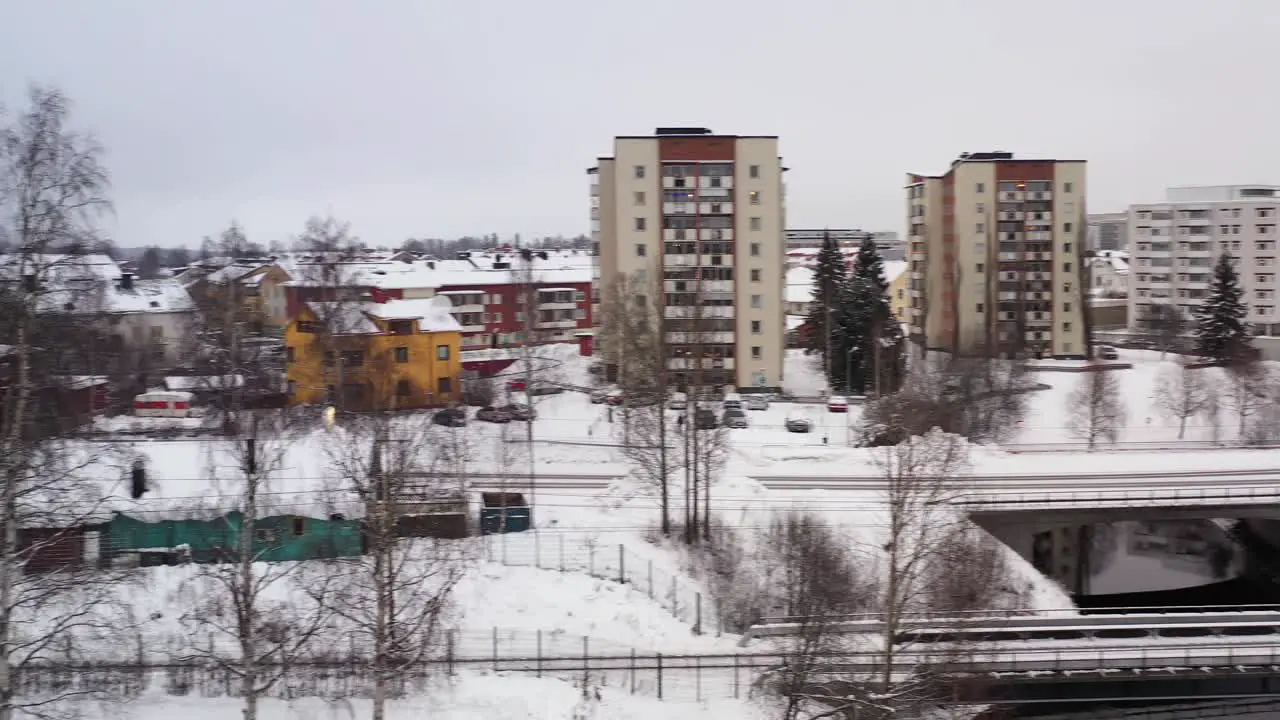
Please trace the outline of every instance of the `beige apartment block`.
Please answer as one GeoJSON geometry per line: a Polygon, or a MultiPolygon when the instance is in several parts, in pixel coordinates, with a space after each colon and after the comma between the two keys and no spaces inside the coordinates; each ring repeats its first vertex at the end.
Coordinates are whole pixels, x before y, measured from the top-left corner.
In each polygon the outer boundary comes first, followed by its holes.
{"type": "Polygon", "coordinates": [[[785,189],[777,136],[720,135],[703,128],[658,128],[654,135],[615,137],[613,157],[601,157],[588,172],[591,178],[592,234],[598,260],[597,297],[611,298],[613,284],[626,278],[633,303],[647,305],[662,318],[673,382],[685,386],[697,376],[704,387],[731,386],[743,389],[780,389],[782,381],[786,331],[783,296],[785,291],[785,189]]]}
{"type": "Polygon", "coordinates": [[[1208,296],[1215,262],[1220,255],[1228,252],[1234,259],[1248,312],[1246,319],[1257,334],[1280,333],[1280,313],[1276,312],[1280,253],[1276,250],[1280,235],[1277,229],[1280,216],[1280,185],[1236,185],[1167,188],[1165,202],[1131,205],[1127,214],[1131,251],[1128,327],[1137,331],[1155,304],[1176,307],[1188,324],[1194,322],[1196,312],[1208,296]]]}
{"type": "Polygon", "coordinates": [[[997,353],[1004,356],[1057,357],[1083,356],[1088,353],[1082,312],[1083,244],[1086,236],[1085,219],[1086,165],[1084,161],[1016,159],[1008,152],[963,153],[942,176],[908,174],[906,182],[908,233],[909,330],[912,340],[926,348],[966,355],[997,353]]]}

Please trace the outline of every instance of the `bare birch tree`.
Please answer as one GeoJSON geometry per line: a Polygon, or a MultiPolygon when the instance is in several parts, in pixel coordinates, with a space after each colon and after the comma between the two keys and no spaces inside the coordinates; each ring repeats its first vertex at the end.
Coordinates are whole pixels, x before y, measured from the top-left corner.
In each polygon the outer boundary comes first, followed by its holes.
{"type": "Polygon", "coordinates": [[[1183,439],[1188,421],[1204,413],[1209,408],[1210,396],[1219,392],[1210,374],[1213,369],[1192,367],[1190,360],[1183,359],[1172,365],[1166,365],[1160,371],[1155,383],[1155,398],[1157,406],[1167,416],[1178,420],[1179,426],[1178,439],[1183,439]]]}
{"type": "Polygon", "coordinates": [[[1271,372],[1261,362],[1248,358],[1242,358],[1223,366],[1225,385],[1222,399],[1226,407],[1236,416],[1238,438],[1240,442],[1248,442],[1249,419],[1261,411],[1270,401],[1271,372]]]}
{"type": "Polygon", "coordinates": [[[329,459],[344,485],[333,497],[339,508],[357,504],[366,521],[366,555],[360,558],[340,559],[326,563],[326,592],[317,598],[342,623],[346,641],[363,656],[373,679],[373,720],[385,720],[387,701],[403,693],[411,680],[422,676],[425,660],[438,650],[451,593],[467,568],[463,543],[402,536],[400,518],[403,510],[450,488],[451,481],[441,479],[442,458],[431,452],[434,442],[429,420],[412,417],[393,421],[387,414],[350,418],[341,431],[343,440],[333,444],[329,459]]]}
{"type": "Polygon", "coordinates": [[[211,463],[214,485],[220,492],[213,508],[194,508],[228,524],[228,534],[237,541],[224,558],[206,558],[180,590],[191,601],[180,619],[185,641],[177,653],[181,661],[211,664],[236,681],[243,703],[244,720],[257,720],[260,699],[271,694],[293,664],[307,655],[331,616],[319,601],[324,596],[322,582],[310,582],[305,593],[300,590],[302,562],[280,562],[283,534],[293,534],[310,522],[298,504],[299,494],[281,493],[272,478],[281,470],[288,445],[299,438],[288,436],[282,413],[253,414],[242,409],[235,414],[239,435],[220,444],[211,463]],[[290,526],[282,530],[278,520],[287,516],[290,526]],[[272,525],[263,521],[275,517],[272,525]]]}
{"type": "Polygon", "coordinates": [[[670,395],[666,362],[666,350],[661,319],[655,317],[649,305],[637,306],[633,297],[646,294],[647,286],[636,277],[621,276],[608,286],[608,295],[601,304],[601,332],[617,353],[619,387],[626,402],[622,427],[615,429],[615,435],[621,435],[622,453],[631,463],[642,480],[652,485],[659,494],[661,532],[665,538],[671,534],[671,487],[681,468],[681,454],[676,443],[678,423],[673,422],[666,408],[670,395]]]}
{"type": "Polygon", "coordinates": [[[6,372],[0,431],[0,720],[11,720],[16,714],[47,715],[63,700],[86,691],[57,688],[33,697],[19,695],[18,674],[47,660],[82,660],[112,646],[111,633],[100,611],[114,600],[109,574],[96,575],[75,558],[67,558],[54,571],[38,572],[34,569],[40,553],[53,550],[104,507],[103,487],[82,477],[90,459],[98,469],[110,464],[110,455],[76,450],[48,431],[58,426],[45,416],[63,411],[55,398],[58,390],[42,377],[49,343],[62,341],[44,323],[54,303],[75,303],[75,289],[51,286],[51,266],[63,262],[56,251],[73,256],[96,245],[95,220],[106,209],[107,174],[100,162],[101,148],[89,138],[68,129],[68,100],[57,90],[34,87],[28,93],[28,105],[8,124],[0,125],[0,233],[17,251],[6,258],[4,335],[6,372]]]}
{"type": "Polygon", "coordinates": [[[340,410],[362,410],[364,398],[348,397],[347,381],[347,364],[354,361],[353,349],[347,347],[346,338],[364,328],[368,322],[358,310],[361,303],[361,284],[371,282],[370,278],[364,277],[355,264],[363,249],[362,243],[351,233],[349,224],[330,217],[311,217],[295,243],[297,278],[301,294],[310,301],[306,302],[316,318],[309,326],[314,351],[323,357],[321,376],[317,380],[326,395],[326,403],[340,410]]]}
{"type": "Polygon", "coordinates": [[[1067,426],[1072,434],[1086,441],[1089,450],[1093,450],[1099,441],[1115,443],[1124,424],[1127,413],[1121,393],[1120,384],[1113,372],[1101,369],[1092,369],[1082,374],[1075,389],[1070,394],[1067,401],[1067,426]]]}

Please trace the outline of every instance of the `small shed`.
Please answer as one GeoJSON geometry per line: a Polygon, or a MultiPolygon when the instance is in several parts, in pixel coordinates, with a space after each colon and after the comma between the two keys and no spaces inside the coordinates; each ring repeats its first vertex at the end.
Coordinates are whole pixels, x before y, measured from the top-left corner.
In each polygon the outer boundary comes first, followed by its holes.
{"type": "Polygon", "coordinates": [[[531,527],[531,509],[522,493],[498,492],[483,492],[480,522],[482,534],[491,534],[526,531],[531,527]]]}
{"type": "MultiPolygon", "coordinates": [[[[155,555],[171,553],[180,546],[194,563],[232,562],[238,554],[244,515],[237,510],[213,519],[186,519],[149,522],[118,513],[102,527],[102,546],[100,556],[104,563],[112,563],[122,556],[138,554],[145,560],[155,555]]],[[[361,522],[338,517],[323,519],[292,515],[260,517],[255,523],[252,546],[256,559],[272,562],[358,556],[363,554],[361,522]]]]}
{"type": "Polygon", "coordinates": [[[424,490],[402,495],[395,501],[396,533],[402,537],[429,537],[445,539],[457,539],[467,537],[469,533],[467,517],[468,505],[465,494],[458,490],[424,490]]]}

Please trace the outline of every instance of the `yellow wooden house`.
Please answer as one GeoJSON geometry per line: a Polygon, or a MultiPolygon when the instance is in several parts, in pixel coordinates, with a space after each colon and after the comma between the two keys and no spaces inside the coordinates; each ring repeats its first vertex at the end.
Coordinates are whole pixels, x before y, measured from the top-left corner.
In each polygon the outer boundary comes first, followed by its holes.
{"type": "Polygon", "coordinates": [[[301,303],[285,330],[288,391],[291,404],[330,404],[342,410],[359,411],[408,409],[449,405],[461,397],[461,327],[449,312],[451,306],[447,298],[437,297],[407,300],[318,302],[301,303]]]}

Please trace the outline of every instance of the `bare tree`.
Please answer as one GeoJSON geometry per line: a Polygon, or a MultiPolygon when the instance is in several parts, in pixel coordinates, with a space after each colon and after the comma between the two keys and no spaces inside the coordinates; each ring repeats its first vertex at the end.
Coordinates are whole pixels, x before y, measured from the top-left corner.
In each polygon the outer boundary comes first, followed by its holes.
{"type": "Polygon", "coordinates": [[[896,444],[909,437],[925,434],[936,427],[978,442],[1006,440],[1014,433],[1027,410],[1027,394],[1033,387],[1021,362],[993,357],[962,357],[934,355],[921,360],[898,392],[876,399],[865,407],[861,420],[862,443],[868,445],[896,444]]]}
{"type": "Polygon", "coordinates": [[[928,612],[936,590],[934,580],[952,558],[947,552],[968,530],[969,524],[952,506],[963,489],[962,476],[968,472],[968,448],[965,438],[936,429],[880,451],[875,460],[884,478],[887,524],[881,548],[883,561],[882,586],[877,599],[882,621],[879,654],[880,676],[869,683],[869,701],[884,711],[917,706],[934,698],[926,675],[909,674],[905,680],[897,676],[901,671],[899,636],[914,613],[928,612]]]}
{"type": "MultiPolygon", "coordinates": [[[[245,720],[256,720],[261,697],[267,696],[284,677],[291,664],[306,654],[330,617],[317,599],[323,597],[321,582],[308,585],[306,594],[295,588],[302,563],[280,561],[281,528],[263,523],[266,518],[288,516],[292,524],[305,526],[308,520],[300,515],[292,495],[275,492],[270,478],[282,468],[282,461],[291,438],[284,435],[282,414],[265,414],[262,418],[242,410],[237,416],[242,436],[225,442],[222,452],[239,477],[214,477],[215,486],[224,492],[211,510],[224,522],[231,524],[238,542],[231,555],[204,565],[184,583],[183,592],[196,600],[181,617],[185,643],[179,655],[183,661],[214,665],[238,681],[245,720]],[[239,513],[238,526],[232,513],[239,513]]],[[[210,467],[226,466],[215,461],[210,467]]]]}
{"type": "Polygon", "coordinates": [[[41,378],[44,353],[57,336],[44,324],[52,303],[75,303],[75,289],[51,288],[46,282],[53,266],[65,261],[55,251],[76,255],[97,243],[94,220],[109,207],[105,197],[108,181],[97,143],[68,129],[68,100],[57,90],[33,87],[28,94],[28,106],[9,123],[0,126],[0,233],[17,251],[6,259],[6,311],[3,342],[6,373],[0,429],[0,720],[10,720],[20,712],[40,716],[80,690],[57,689],[37,697],[20,698],[17,682],[20,671],[49,659],[82,657],[110,637],[99,613],[113,597],[107,576],[98,576],[71,557],[52,572],[34,571],[38,555],[57,546],[103,508],[106,498],[98,485],[81,478],[87,456],[99,466],[110,461],[110,455],[91,452],[78,456],[49,429],[58,425],[41,416],[62,410],[48,395],[57,391],[41,378]]]}
{"type": "MultiPolygon", "coordinates": [[[[621,276],[608,286],[608,295],[601,304],[601,328],[611,347],[616,348],[619,386],[624,398],[623,422],[619,429],[623,455],[631,462],[642,479],[656,488],[659,494],[661,534],[669,537],[671,530],[671,489],[681,467],[679,448],[675,443],[679,424],[672,422],[666,408],[669,396],[666,348],[661,320],[654,317],[649,305],[636,305],[632,298],[646,294],[647,285],[638,278],[621,276]]],[[[687,400],[686,407],[693,407],[687,400]]]]}
{"type": "Polygon", "coordinates": [[[1183,439],[1188,420],[1202,414],[1208,409],[1211,396],[1217,394],[1218,390],[1209,374],[1213,370],[1206,368],[1195,368],[1190,360],[1184,359],[1173,365],[1167,365],[1161,369],[1156,381],[1155,390],[1156,404],[1166,415],[1179,421],[1178,439],[1183,439]]]}
{"type": "Polygon", "coordinates": [[[1247,443],[1249,419],[1261,411],[1270,402],[1271,378],[1272,374],[1264,364],[1250,357],[1242,357],[1223,366],[1225,381],[1223,400],[1226,407],[1235,414],[1238,424],[1237,431],[1239,441],[1247,443]]]}
{"type": "Polygon", "coordinates": [[[323,371],[316,380],[321,387],[309,389],[324,391],[327,403],[340,410],[361,410],[364,398],[349,396],[347,366],[355,357],[347,339],[367,325],[368,321],[359,310],[361,300],[361,283],[371,282],[355,265],[364,245],[350,233],[350,225],[331,217],[311,217],[294,245],[297,256],[297,282],[315,319],[306,326],[311,336],[312,351],[323,356],[323,371]]]}
{"type": "Polygon", "coordinates": [[[341,429],[343,440],[333,444],[329,460],[346,485],[333,496],[337,507],[349,507],[353,500],[366,519],[366,556],[334,560],[324,570],[326,592],[316,598],[342,621],[348,644],[366,654],[373,683],[373,720],[384,720],[387,701],[401,692],[422,670],[424,660],[437,650],[452,590],[467,569],[462,544],[401,535],[401,510],[431,499],[435,493],[450,489],[439,476],[441,467],[453,464],[429,449],[438,446],[429,421],[411,417],[395,421],[383,414],[348,419],[350,424],[341,429]]]}
{"type": "Polygon", "coordinates": [[[1126,417],[1126,410],[1121,394],[1120,384],[1113,373],[1099,368],[1093,368],[1082,374],[1077,386],[1068,397],[1067,427],[1075,436],[1085,440],[1092,451],[1099,441],[1116,442],[1126,417]]]}

